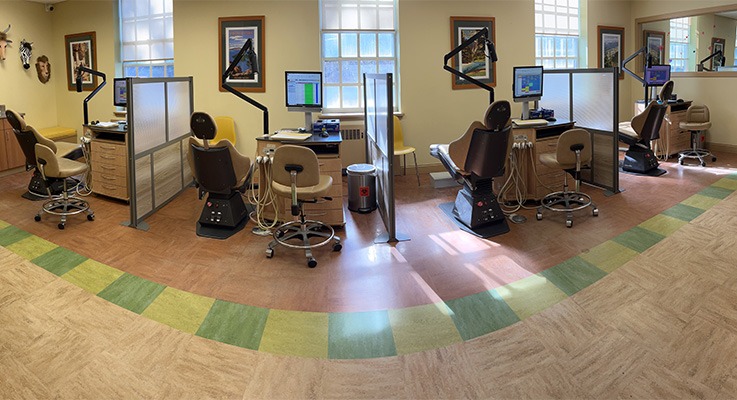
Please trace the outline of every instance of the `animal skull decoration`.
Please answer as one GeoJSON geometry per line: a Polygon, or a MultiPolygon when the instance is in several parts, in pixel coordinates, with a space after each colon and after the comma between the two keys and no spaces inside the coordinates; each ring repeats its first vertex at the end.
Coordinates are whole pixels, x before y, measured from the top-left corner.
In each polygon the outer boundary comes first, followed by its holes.
{"type": "Polygon", "coordinates": [[[30,63],[32,52],[32,42],[28,42],[22,39],[20,43],[20,56],[22,63],[24,69],[30,69],[30,63]]]}
{"type": "Polygon", "coordinates": [[[7,33],[10,29],[10,23],[7,28],[5,30],[1,31],[0,32],[0,61],[5,60],[6,56],[6,48],[8,44],[12,43],[12,41],[11,40],[7,38],[7,33]]]}

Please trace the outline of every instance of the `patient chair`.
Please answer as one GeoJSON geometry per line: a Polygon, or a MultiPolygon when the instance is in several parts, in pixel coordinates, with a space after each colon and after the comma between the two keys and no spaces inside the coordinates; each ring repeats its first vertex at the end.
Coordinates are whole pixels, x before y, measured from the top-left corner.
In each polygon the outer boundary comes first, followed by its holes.
{"type": "Polygon", "coordinates": [[[471,124],[463,136],[448,144],[435,144],[430,146],[431,155],[439,159],[453,178],[464,186],[457,195],[452,211],[453,216],[466,227],[479,236],[488,237],[508,232],[509,228],[492,189],[493,178],[504,175],[504,166],[512,146],[511,133],[510,104],[506,101],[496,101],[487,108],[483,123],[476,121],[471,124]]]}
{"type": "Polygon", "coordinates": [[[643,112],[637,115],[629,122],[624,122],[619,124],[619,139],[630,146],[625,153],[622,169],[625,171],[645,174],[657,168],[659,164],[650,144],[652,140],[657,140],[660,136],[659,132],[668,107],[667,99],[669,99],[673,89],[673,81],[668,81],[662,88],[659,96],[659,100],[651,101],[647,106],[643,112]]]}
{"type": "Polygon", "coordinates": [[[196,226],[196,235],[210,238],[225,239],[243,229],[247,222],[248,216],[248,211],[241,195],[245,190],[250,181],[251,171],[250,159],[240,154],[228,140],[222,140],[214,144],[209,143],[217,135],[217,127],[215,121],[209,114],[202,112],[194,112],[191,117],[190,124],[194,137],[190,137],[188,159],[198,190],[198,196],[200,200],[206,192],[208,196],[196,226]]]}
{"type": "Polygon", "coordinates": [[[94,221],[94,214],[86,200],[69,195],[69,191],[67,186],[68,178],[84,174],[87,170],[87,164],[61,157],[55,154],[54,150],[41,143],[35,143],[35,151],[37,168],[41,176],[46,182],[48,200],[44,202],[41,209],[34,217],[35,221],[41,221],[41,214],[46,213],[60,216],[61,219],[58,225],[58,229],[64,229],[67,217],[85,212],[89,221],[94,221]],[[62,187],[61,196],[56,196],[52,194],[49,180],[54,179],[62,182],[62,187]]]}
{"type": "Polygon", "coordinates": [[[558,137],[556,153],[540,154],[539,159],[542,164],[550,168],[559,168],[565,170],[563,190],[546,195],[541,201],[541,205],[538,209],[536,215],[537,220],[543,220],[543,210],[548,210],[566,213],[566,225],[569,229],[573,224],[573,212],[591,207],[593,216],[598,216],[598,209],[592,201],[590,196],[580,191],[580,174],[583,167],[590,166],[592,155],[592,142],[590,133],[583,129],[576,128],[565,131],[558,137]],[[568,174],[573,175],[575,182],[575,191],[568,191],[568,174]]]}
{"type": "Polygon", "coordinates": [[[60,195],[63,189],[63,183],[61,179],[49,178],[48,180],[43,178],[37,167],[36,149],[35,144],[40,143],[51,150],[55,155],[64,158],[74,160],[83,156],[82,148],[80,144],[61,142],[55,142],[48,139],[43,136],[34,128],[26,123],[25,119],[16,111],[8,109],[6,112],[6,116],[13,129],[15,135],[24,154],[25,158],[26,171],[34,171],[27,189],[31,195],[37,197],[46,197],[50,188],[52,195],[60,195]]]}
{"type": "Polygon", "coordinates": [[[273,232],[273,240],[269,243],[266,253],[268,258],[273,257],[275,246],[280,245],[285,247],[304,250],[308,267],[313,268],[318,265],[312,253],[313,248],[320,247],[332,241],[333,251],[340,251],[342,247],[339,236],[335,236],[334,229],[329,225],[322,222],[306,219],[303,207],[305,203],[315,203],[321,200],[333,200],[325,196],[333,184],[332,176],[320,174],[317,156],[312,149],[303,146],[283,145],[275,149],[272,166],[273,179],[271,183],[274,193],[278,196],[291,199],[291,215],[300,219],[282,224],[273,232]],[[297,243],[289,242],[296,239],[297,243]]]}
{"type": "Polygon", "coordinates": [[[704,158],[711,157],[712,162],[716,161],[716,157],[709,150],[699,147],[700,139],[704,139],[701,133],[711,127],[709,111],[708,106],[701,104],[693,104],[687,109],[686,120],[679,123],[679,129],[690,131],[692,149],[679,152],[679,164],[684,165],[684,159],[695,159],[699,161],[701,166],[706,167],[706,162],[704,158]]]}

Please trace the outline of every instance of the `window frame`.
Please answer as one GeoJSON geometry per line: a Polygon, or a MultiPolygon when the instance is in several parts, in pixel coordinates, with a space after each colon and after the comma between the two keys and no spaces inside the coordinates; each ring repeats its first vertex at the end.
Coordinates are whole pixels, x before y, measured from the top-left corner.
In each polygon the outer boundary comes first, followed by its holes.
{"type": "Polygon", "coordinates": [[[674,18],[669,21],[669,46],[669,63],[671,66],[671,72],[685,72],[688,70],[689,56],[691,21],[689,17],[684,17],[680,18],[674,18]],[[677,48],[682,48],[684,57],[675,57],[679,54],[677,48]],[[680,32],[684,33],[683,38],[673,32],[680,32]],[[686,23],[682,23],[684,19],[686,23]]]}
{"type": "Polygon", "coordinates": [[[161,2],[161,13],[151,13],[150,5],[152,0],[148,0],[149,10],[148,14],[136,14],[132,17],[125,17],[124,12],[124,2],[135,2],[135,0],[118,0],[118,21],[120,50],[119,54],[123,77],[174,77],[174,57],[173,50],[174,46],[173,29],[173,0],[154,0],[161,2]],[[137,28],[136,22],[163,20],[164,39],[124,41],[126,23],[133,23],[134,29],[137,28]],[[148,46],[149,58],[136,58],[126,57],[126,46],[148,46]],[[171,48],[171,57],[151,58],[151,54],[153,46],[163,46],[165,54],[167,45],[171,48]],[[153,72],[160,69],[163,71],[163,76],[153,72]],[[132,69],[135,73],[129,73],[132,69]]]}
{"type": "Polygon", "coordinates": [[[580,0],[534,0],[535,34],[535,65],[541,65],[548,69],[565,69],[577,68],[582,64],[580,47],[581,39],[581,7],[580,0]],[[574,28],[569,27],[574,21],[578,25],[574,28]],[[545,22],[554,22],[551,27],[545,22]],[[575,13],[570,11],[575,9],[575,13]]]}

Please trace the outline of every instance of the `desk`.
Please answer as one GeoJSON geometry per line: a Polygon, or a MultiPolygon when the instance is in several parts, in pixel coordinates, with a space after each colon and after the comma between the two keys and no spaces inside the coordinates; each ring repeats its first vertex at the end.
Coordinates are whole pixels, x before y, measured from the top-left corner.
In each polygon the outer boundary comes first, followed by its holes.
{"type": "Polygon", "coordinates": [[[0,117],[0,133],[2,133],[2,137],[0,137],[0,171],[3,171],[20,167],[25,165],[26,159],[12,128],[4,113],[0,117]]]}
{"type": "MultiPolygon", "coordinates": [[[[667,159],[672,155],[677,155],[679,151],[691,148],[690,137],[690,132],[686,130],[681,130],[679,126],[681,121],[685,121],[687,108],[692,104],[692,101],[679,102],[673,103],[669,102],[665,117],[660,129],[660,139],[651,141],[651,146],[656,155],[661,158],[667,159]]],[[[637,101],[634,108],[635,116],[644,111],[645,107],[644,102],[637,101]]]]}
{"type": "MultiPolygon", "coordinates": [[[[312,204],[308,203],[304,205],[305,214],[307,218],[321,221],[331,225],[341,226],[345,224],[343,205],[341,148],[342,139],[340,132],[332,132],[327,138],[316,135],[302,141],[285,141],[273,140],[268,137],[257,137],[257,155],[263,155],[268,154],[280,146],[286,144],[305,146],[310,148],[317,154],[321,173],[332,177],[334,183],[326,196],[332,197],[332,201],[312,204]]],[[[279,220],[286,221],[293,219],[290,212],[290,199],[280,199],[279,207],[280,209],[279,220]]],[[[259,175],[260,182],[264,179],[262,171],[259,175]]]]}
{"type": "Polygon", "coordinates": [[[115,127],[107,128],[94,125],[83,125],[84,135],[91,137],[91,158],[90,162],[91,170],[91,186],[94,193],[122,200],[129,201],[128,174],[127,129],[120,125],[115,127]]]}
{"type": "MultiPolygon", "coordinates": [[[[527,142],[532,144],[532,149],[513,150],[518,154],[523,153],[529,157],[521,157],[520,171],[526,189],[523,193],[527,200],[540,200],[551,191],[544,186],[552,187],[555,191],[562,190],[565,172],[563,170],[546,167],[539,160],[539,155],[556,152],[558,137],[564,132],[574,127],[575,121],[558,119],[545,125],[526,127],[513,127],[512,134],[514,142],[527,142]]],[[[505,167],[505,176],[494,179],[494,190],[497,194],[511,172],[508,158],[505,167]]],[[[500,198],[504,201],[515,201],[515,186],[511,190],[507,191],[505,196],[500,198]]]]}

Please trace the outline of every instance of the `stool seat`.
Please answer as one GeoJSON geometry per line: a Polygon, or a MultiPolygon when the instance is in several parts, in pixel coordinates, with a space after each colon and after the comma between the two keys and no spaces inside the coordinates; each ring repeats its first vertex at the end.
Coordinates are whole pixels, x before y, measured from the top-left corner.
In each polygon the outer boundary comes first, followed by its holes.
{"type": "MultiPolygon", "coordinates": [[[[297,200],[308,200],[324,196],[329,190],[333,182],[332,177],[327,175],[319,175],[319,181],[316,185],[303,187],[296,187],[297,200]]],[[[278,195],[284,197],[291,197],[291,186],[283,185],[277,182],[272,182],[272,190],[278,195]]]]}
{"type": "Polygon", "coordinates": [[[708,129],[712,126],[711,122],[680,122],[679,124],[679,128],[683,130],[695,131],[699,131],[708,129]]]}
{"type": "Polygon", "coordinates": [[[58,178],[66,178],[74,176],[80,175],[88,170],[87,164],[80,162],[63,158],[58,158],[58,165],[59,169],[53,177],[58,178]]]}

